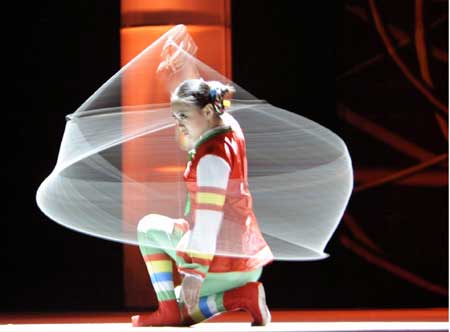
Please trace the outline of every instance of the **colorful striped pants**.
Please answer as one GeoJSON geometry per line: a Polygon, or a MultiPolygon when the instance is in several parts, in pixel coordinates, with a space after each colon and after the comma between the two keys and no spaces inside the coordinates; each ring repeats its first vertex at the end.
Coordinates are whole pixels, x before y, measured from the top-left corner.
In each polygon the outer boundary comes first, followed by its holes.
{"type": "MultiPolygon", "coordinates": [[[[140,246],[141,253],[143,257],[159,302],[173,300],[180,301],[175,292],[174,281],[174,274],[172,262],[174,261],[177,267],[190,269],[195,268],[194,264],[186,262],[182,257],[176,254],[176,250],[177,246],[187,231],[187,222],[181,219],[172,219],[161,215],[151,214],[142,219],[138,226],[138,239],[140,246]]],[[[251,281],[256,281],[260,278],[262,271],[262,267],[252,271],[246,272],[207,273],[202,285],[198,307],[194,315],[191,315],[193,320],[197,322],[207,319],[218,313],[226,311],[223,305],[223,293],[228,290],[240,287],[251,281]]]]}

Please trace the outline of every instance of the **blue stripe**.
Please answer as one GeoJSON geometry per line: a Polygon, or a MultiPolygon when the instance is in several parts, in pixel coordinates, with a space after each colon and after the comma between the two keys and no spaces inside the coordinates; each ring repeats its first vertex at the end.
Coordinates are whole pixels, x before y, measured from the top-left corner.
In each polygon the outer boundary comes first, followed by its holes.
{"type": "Polygon", "coordinates": [[[209,318],[209,317],[213,316],[213,314],[210,310],[207,304],[207,302],[208,296],[203,296],[205,297],[201,297],[199,301],[199,306],[200,310],[205,318],[209,318]]]}
{"type": "Polygon", "coordinates": [[[152,282],[171,281],[173,281],[173,273],[171,272],[161,272],[157,273],[154,273],[150,275],[152,282]]]}

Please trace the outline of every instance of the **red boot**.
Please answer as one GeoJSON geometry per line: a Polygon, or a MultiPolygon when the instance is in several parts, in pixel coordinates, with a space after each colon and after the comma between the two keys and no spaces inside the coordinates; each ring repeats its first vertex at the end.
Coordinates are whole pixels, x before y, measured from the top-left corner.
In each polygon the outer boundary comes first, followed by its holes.
{"type": "Polygon", "coordinates": [[[132,316],[131,320],[134,327],[143,326],[178,326],[182,325],[182,320],[178,304],[175,299],[166,301],[159,302],[159,308],[154,312],[150,314],[146,315],[140,315],[132,316]]]}
{"type": "Polygon", "coordinates": [[[224,306],[227,311],[244,310],[250,313],[253,318],[252,326],[264,326],[271,322],[271,315],[266,303],[264,287],[261,282],[250,282],[245,285],[225,292],[223,300],[224,306]]]}

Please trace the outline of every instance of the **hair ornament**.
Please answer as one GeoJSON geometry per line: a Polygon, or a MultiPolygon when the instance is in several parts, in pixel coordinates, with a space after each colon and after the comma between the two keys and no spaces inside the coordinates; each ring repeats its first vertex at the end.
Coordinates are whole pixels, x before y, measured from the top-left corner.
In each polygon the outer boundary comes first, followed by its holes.
{"type": "Polygon", "coordinates": [[[214,88],[210,88],[210,97],[211,103],[213,107],[214,111],[220,115],[224,113],[224,108],[225,108],[223,99],[223,95],[219,89],[214,88]]]}

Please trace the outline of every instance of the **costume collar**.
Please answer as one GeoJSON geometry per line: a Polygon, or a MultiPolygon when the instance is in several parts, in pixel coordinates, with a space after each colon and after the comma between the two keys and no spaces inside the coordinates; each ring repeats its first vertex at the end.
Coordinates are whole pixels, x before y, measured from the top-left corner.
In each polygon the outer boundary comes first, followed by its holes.
{"type": "Polygon", "coordinates": [[[217,135],[231,131],[231,126],[227,125],[222,125],[210,129],[208,130],[197,139],[194,144],[194,149],[197,149],[199,146],[213,137],[217,135]]]}
{"type": "Polygon", "coordinates": [[[226,133],[232,130],[231,126],[229,125],[222,125],[210,129],[208,130],[204,133],[196,140],[194,144],[194,148],[193,148],[188,152],[190,157],[194,155],[196,150],[199,146],[213,137],[223,133],[226,133]]]}

